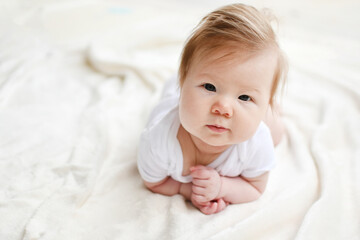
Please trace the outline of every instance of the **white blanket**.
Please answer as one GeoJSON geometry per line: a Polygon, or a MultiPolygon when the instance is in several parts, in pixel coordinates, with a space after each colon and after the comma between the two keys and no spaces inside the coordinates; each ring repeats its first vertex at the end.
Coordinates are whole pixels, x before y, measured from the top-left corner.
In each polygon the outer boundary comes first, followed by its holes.
{"type": "Polygon", "coordinates": [[[355,0],[341,1],[307,1],[295,2],[280,0],[265,5],[264,1],[248,1],[258,7],[270,7],[279,18],[279,40],[289,58],[290,68],[287,86],[282,99],[287,136],[276,150],[277,166],[271,174],[267,190],[261,198],[255,202],[230,206],[223,212],[209,216],[203,215],[180,196],[168,197],[152,193],[144,187],[136,167],[136,154],[138,139],[150,111],[158,99],[164,82],[175,74],[182,45],[191,30],[204,14],[230,1],[150,1],[53,1],[1,1],[0,12],[0,240],[37,239],[47,240],[74,239],[349,239],[360,239],[360,27],[359,2],[355,0]]]}

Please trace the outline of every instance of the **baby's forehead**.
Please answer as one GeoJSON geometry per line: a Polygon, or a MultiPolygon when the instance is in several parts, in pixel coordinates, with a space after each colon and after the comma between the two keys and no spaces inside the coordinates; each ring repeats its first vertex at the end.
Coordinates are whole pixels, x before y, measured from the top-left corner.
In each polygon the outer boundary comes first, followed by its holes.
{"type": "Polygon", "coordinates": [[[215,60],[220,59],[218,60],[232,58],[236,54],[246,53],[248,51],[243,47],[242,47],[234,45],[225,45],[219,46],[217,45],[213,46],[209,46],[199,47],[195,53],[194,56],[195,59],[200,62],[201,61],[215,60]]]}
{"type": "Polygon", "coordinates": [[[193,62],[195,66],[204,65],[204,66],[208,65],[212,63],[225,64],[232,64],[236,61],[237,63],[241,62],[245,62],[252,57],[261,55],[266,54],[271,56],[275,59],[277,58],[277,54],[275,50],[270,48],[254,50],[255,49],[249,49],[244,46],[227,45],[219,48],[209,48],[199,49],[198,53],[194,55],[193,62]]]}
{"type": "Polygon", "coordinates": [[[237,79],[251,82],[255,84],[259,79],[263,79],[260,83],[260,85],[271,87],[273,82],[274,75],[276,71],[277,61],[278,57],[274,49],[269,49],[258,51],[248,51],[245,49],[237,49],[233,48],[231,49],[221,49],[217,51],[209,52],[208,54],[200,56],[194,63],[191,68],[192,73],[198,76],[211,76],[217,79],[229,78],[236,77],[237,79]]]}

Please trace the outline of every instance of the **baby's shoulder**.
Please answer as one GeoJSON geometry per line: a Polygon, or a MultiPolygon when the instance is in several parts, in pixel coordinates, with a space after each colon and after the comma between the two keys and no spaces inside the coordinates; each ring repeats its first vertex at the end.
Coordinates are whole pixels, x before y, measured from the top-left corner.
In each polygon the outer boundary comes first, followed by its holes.
{"type": "Polygon", "coordinates": [[[256,152],[259,151],[263,151],[269,148],[273,148],[273,144],[270,130],[264,122],[261,122],[257,130],[253,136],[249,139],[241,143],[236,144],[234,148],[234,150],[243,160],[243,158],[247,158],[252,155],[256,152]]]}
{"type": "Polygon", "coordinates": [[[259,146],[257,147],[262,147],[265,145],[269,145],[273,146],[273,144],[270,130],[267,125],[263,122],[260,122],[259,126],[257,130],[253,136],[247,141],[247,147],[254,147],[259,146]]]}
{"type": "Polygon", "coordinates": [[[176,110],[178,107],[178,99],[174,98],[165,98],[167,99],[162,99],[155,107],[150,114],[148,120],[146,127],[147,128],[152,128],[160,123],[169,122],[173,121],[173,120],[176,116],[176,110]]]}
{"type": "Polygon", "coordinates": [[[163,101],[158,104],[152,112],[147,125],[143,131],[141,135],[140,145],[145,147],[154,154],[157,155],[165,156],[169,149],[175,144],[177,131],[180,125],[180,121],[178,115],[178,108],[176,102],[171,102],[171,98],[169,101],[163,101]]]}

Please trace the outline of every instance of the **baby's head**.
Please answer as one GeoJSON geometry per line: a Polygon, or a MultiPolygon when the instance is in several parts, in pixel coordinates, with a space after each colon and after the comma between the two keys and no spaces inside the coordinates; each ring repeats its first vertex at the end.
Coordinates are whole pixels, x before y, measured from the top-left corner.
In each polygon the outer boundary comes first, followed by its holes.
{"type": "Polygon", "coordinates": [[[285,80],[287,69],[287,64],[283,53],[279,47],[275,34],[270,23],[273,17],[266,12],[262,12],[253,7],[242,4],[232,4],[221,8],[212,12],[203,18],[193,33],[187,41],[182,53],[181,61],[179,69],[179,80],[181,88],[189,72],[196,65],[216,52],[221,51],[228,55],[232,55],[236,57],[240,55],[249,54],[253,55],[271,49],[276,56],[277,62],[276,66],[274,70],[273,79],[271,86],[269,104],[272,105],[278,88],[285,80]]]}
{"type": "Polygon", "coordinates": [[[242,142],[253,136],[264,117],[269,106],[273,104],[275,94],[279,84],[286,73],[286,62],[276,40],[275,34],[266,15],[252,7],[241,4],[234,4],[219,9],[206,16],[200,23],[188,40],[183,50],[179,73],[179,78],[181,90],[179,106],[179,115],[182,126],[193,136],[210,145],[217,146],[223,146],[242,142]]]}

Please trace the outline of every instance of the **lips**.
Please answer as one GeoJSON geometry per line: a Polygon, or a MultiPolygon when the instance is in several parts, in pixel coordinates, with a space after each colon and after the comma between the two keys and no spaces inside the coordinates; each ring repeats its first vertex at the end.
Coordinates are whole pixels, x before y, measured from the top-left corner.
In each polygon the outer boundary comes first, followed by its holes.
{"type": "Polygon", "coordinates": [[[212,131],[218,133],[223,133],[228,131],[229,129],[226,128],[219,125],[205,125],[212,131]]]}

